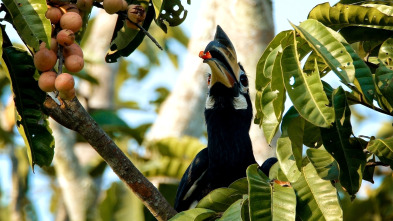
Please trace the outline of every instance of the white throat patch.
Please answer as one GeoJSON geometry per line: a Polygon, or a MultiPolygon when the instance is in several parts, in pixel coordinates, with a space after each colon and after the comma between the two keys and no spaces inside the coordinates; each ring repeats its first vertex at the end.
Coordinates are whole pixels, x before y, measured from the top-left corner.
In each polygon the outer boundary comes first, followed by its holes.
{"type": "MultiPolygon", "coordinates": [[[[243,109],[247,109],[248,106],[246,98],[245,99],[244,95],[240,94],[239,97],[234,97],[233,104],[234,108],[238,110],[243,109]]],[[[208,109],[212,109],[214,107],[215,101],[213,97],[209,96],[208,97],[206,101],[205,108],[208,109]]]]}

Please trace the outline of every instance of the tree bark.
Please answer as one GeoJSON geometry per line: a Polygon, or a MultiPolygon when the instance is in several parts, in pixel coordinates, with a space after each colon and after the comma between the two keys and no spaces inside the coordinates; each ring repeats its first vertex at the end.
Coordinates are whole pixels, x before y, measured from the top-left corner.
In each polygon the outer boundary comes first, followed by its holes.
{"type": "MultiPolygon", "coordinates": [[[[184,135],[189,135],[199,137],[203,134],[204,120],[203,113],[207,90],[205,73],[209,71],[207,65],[202,63],[202,60],[198,56],[199,51],[203,50],[206,46],[213,38],[217,25],[220,25],[230,38],[235,47],[239,61],[243,64],[250,80],[250,90],[252,101],[254,101],[256,92],[255,90],[256,68],[259,59],[262,54],[264,49],[274,36],[274,31],[271,0],[251,0],[239,1],[233,0],[224,2],[216,0],[206,0],[201,3],[201,7],[190,41],[188,48],[190,53],[187,57],[184,67],[174,88],[171,94],[160,108],[160,112],[148,136],[149,140],[160,139],[166,137],[180,137],[184,135]]],[[[275,154],[274,149],[270,147],[267,143],[262,130],[258,125],[253,124],[250,133],[256,159],[260,163],[267,158],[275,154]]]]}

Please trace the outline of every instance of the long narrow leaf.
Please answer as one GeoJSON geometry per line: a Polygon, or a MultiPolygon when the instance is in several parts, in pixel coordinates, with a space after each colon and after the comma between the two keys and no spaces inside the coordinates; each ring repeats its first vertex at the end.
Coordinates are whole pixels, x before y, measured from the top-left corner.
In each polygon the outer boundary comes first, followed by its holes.
{"type": "Polygon", "coordinates": [[[170,219],[170,221],[183,221],[187,220],[200,221],[212,219],[218,215],[213,211],[208,209],[202,208],[195,208],[193,209],[187,210],[179,213],[170,219]]]}
{"type": "Polygon", "coordinates": [[[316,149],[312,149],[314,148],[307,149],[306,153],[308,158],[313,165],[317,172],[320,178],[326,180],[335,180],[339,178],[339,168],[337,163],[334,159],[325,149],[321,147],[322,148],[316,149]]]}
{"type": "Polygon", "coordinates": [[[350,121],[351,112],[346,99],[345,91],[340,87],[333,92],[332,99],[336,117],[335,122],[333,127],[328,129],[321,128],[323,143],[327,151],[333,156],[340,166],[340,182],[345,189],[352,195],[356,193],[359,189],[362,181],[362,173],[364,169],[366,161],[361,145],[357,145],[357,143],[350,143],[350,137],[352,133],[352,127],[350,121]]]}
{"type": "Polygon", "coordinates": [[[303,167],[302,171],[302,175],[297,182],[291,184],[296,191],[297,201],[296,214],[303,220],[330,220],[334,221],[343,220],[343,212],[339,204],[338,198],[338,194],[336,190],[333,186],[330,181],[324,180],[319,177],[315,169],[311,163],[309,163],[303,167]]]}
{"type": "Polygon", "coordinates": [[[281,169],[286,176],[290,182],[295,182],[301,176],[301,172],[299,170],[297,166],[297,164],[292,152],[291,142],[289,138],[285,137],[286,138],[279,138],[277,142],[277,150],[276,148],[278,161],[281,169]]]}
{"type": "Polygon", "coordinates": [[[273,220],[279,221],[283,220],[288,221],[295,220],[296,216],[296,196],[293,188],[291,187],[284,187],[276,183],[273,183],[273,198],[272,196],[273,203],[272,207],[273,213],[273,220]]]}
{"type": "Polygon", "coordinates": [[[271,220],[272,216],[271,205],[271,200],[272,188],[267,177],[263,173],[263,172],[258,169],[258,165],[254,164],[255,165],[250,165],[247,169],[247,178],[249,182],[249,197],[250,219],[252,221],[260,221],[267,220],[265,221],[271,220]]]}
{"type": "Polygon", "coordinates": [[[296,46],[290,45],[284,49],[281,61],[282,64],[283,76],[285,87],[296,109],[303,118],[316,125],[322,127],[330,127],[332,122],[334,121],[334,112],[332,108],[328,106],[329,102],[323,90],[323,88],[318,71],[310,75],[305,74],[300,67],[300,62],[297,53],[296,46]]]}
{"type": "Polygon", "coordinates": [[[316,6],[309,14],[308,19],[315,19],[321,22],[325,25],[330,27],[336,30],[349,26],[356,26],[369,27],[381,29],[393,30],[393,16],[389,16],[383,13],[377,9],[372,7],[367,7],[356,5],[351,5],[343,4],[339,3],[331,7],[329,3],[324,3],[316,6]]]}
{"type": "Polygon", "coordinates": [[[47,94],[40,90],[33,76],[35,73],[35,68],[33,63],[33,59],[29,53],[23,50],[12,47],[7,47],[3,49],[2,63],[3,68],[11,82],[11,88],[14,96],[14,100],[17,112],[17,127],[25,142],[26,148],[27,146],[30,165],[34,168],[35,163],[40,166],[49,166],[52,161],[54,153],[54,139],[51,133],[47,119],[48,117],[42,113],[41,108],[47,94]]]}
{"type": "Polygon", "coordinates": [[[27,45],[38,51],[40,41],[42,41],[49,45],[52,30],[50,21],[44,16],[48,8],[45,0],[3,0],[3,2],[6,7],[12,18],[13,24],[17,30],[18,34],[27,45]]]}
{"type": "Polygon", "coordinates": [[[390,105],[391,106],[393,106],[393,71],[387,67],[386,67],[382,62],[376,71],[375,76],[376,85],[383,96],[390,105]]]}

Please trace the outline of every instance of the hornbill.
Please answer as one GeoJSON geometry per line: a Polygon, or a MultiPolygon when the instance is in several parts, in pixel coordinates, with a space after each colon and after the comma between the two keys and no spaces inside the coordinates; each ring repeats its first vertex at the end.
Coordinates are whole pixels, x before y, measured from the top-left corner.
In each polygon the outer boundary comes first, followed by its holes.
{"type": "MultiPolygon", "coordinates": [[[[207,147],[198,153],[184,174],[180,182],[175,201],[175,209],[179,212],[188,209],[214,189],[222,187],[226,187],[236,180],[246,176],[246,170],[249,165],[256,163],[252,149],[252,145],[249,134],[253,114],[252,111],[252,105],[249,93],[247,76],[242,66],[237,61],[236,53],[233,45],[228,37],[219,25],[217,28],[216,33],[213,41],[210,42],[200,56],[211,68],[211,73],[208,77],[208,95],[205,108],[205,119],[207,127],[208,143],[207,147]]],[[[275,161],[261,167],[266,174],[275,161]]]]}

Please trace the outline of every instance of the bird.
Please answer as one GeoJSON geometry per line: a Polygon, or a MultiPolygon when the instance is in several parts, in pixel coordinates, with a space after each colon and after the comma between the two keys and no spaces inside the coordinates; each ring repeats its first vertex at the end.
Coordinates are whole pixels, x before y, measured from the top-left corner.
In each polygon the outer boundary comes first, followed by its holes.
{"type": "MultiPolygon", "coordinates": [[[[215,189],[228,186],[233,182],[241,178],[246,177],[246,170],[249,165],[256,163],[253,152],[249,132],[253,116],[252,104],[249,92],[249,83],[248,78],[242,65],[237,61],[237,57],[235,49],[229,38],[218,24],[214,38],[199,55],[204,60],[202,61],[210,66],[211,72],[207,77],[208,93],[205,105],[204,115],[207,128],[207,147],[201,150],[195,157],[185,172],[180,182],[175,199],[175,210],[179,212],[192,208],[199,201],[210,192],[215,189]]],[[[271,165],[275,163],[274,159],[262,167],[265,174],[269,171],[271,165]]]]}

